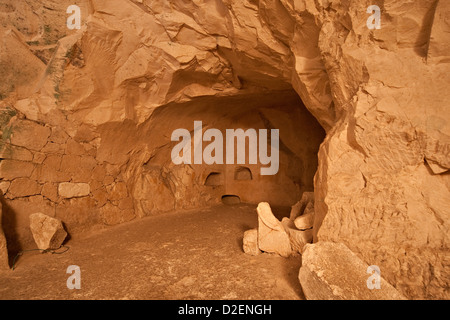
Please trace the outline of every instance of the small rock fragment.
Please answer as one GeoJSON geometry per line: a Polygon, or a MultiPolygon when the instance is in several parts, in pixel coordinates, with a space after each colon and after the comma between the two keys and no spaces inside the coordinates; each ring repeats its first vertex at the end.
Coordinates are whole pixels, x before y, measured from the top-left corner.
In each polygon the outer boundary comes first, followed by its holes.
{"type": "Polygon", "coordinates": [[[288,218],[283,218],[282,223],[285,229],[289,236],[291,247],[293,252],[303,253],[303,250],[306,244],[313,242],[313,233],[312,229],[304,230],[298,230],[293,222],[288,218]]]}

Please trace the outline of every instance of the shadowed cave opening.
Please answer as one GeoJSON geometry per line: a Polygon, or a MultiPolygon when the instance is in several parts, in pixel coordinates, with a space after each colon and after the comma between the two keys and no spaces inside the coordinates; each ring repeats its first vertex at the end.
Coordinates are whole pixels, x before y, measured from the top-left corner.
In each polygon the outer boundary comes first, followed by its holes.
{"type": "Polygon", "coordinates": [[[256,204],[263,201],[275,206],[291,206],[299,200],[304,192],[314,191],[313,179],[318,165],[317,155],[319,147],[325,136],[325,131],[306,108],[297,93],[292,89],[244,93],[235,96],[215,97],[200,97],[188,102],[170,104],[155,110],[149,122],[142,127],[140,135],[152,137],[147,141],[147,149],[158,150],[146,164],[146,168],[167,168],[168,176],[164,183],[168,186],[167,194],[185,194],[175,199],[175,207],[203,207],[223,202],[223,196],[234,195],[243,203],[256,204]],[[245,159],[239,156],[238,137],[229,138],[227,133],[230,129],[236,132],[241,129],[244,133],[245,159]],[[182,138],[171,139],[174,132],[181,129],[189,133],[187,142],[182,138]],[[278,130],[278,146],[272,150],[272,130],[278,130]],[[207,136],[210,129],[220,133],[223,141],[216,141],[217,137],[207,136]],[[179,145],[183,142],[189,147],[186,160],[184,156],[185,150],[179,145]],[[177,164],[169,160],[175,154],[181,160],[177,164]],[[205,155],[211,155],[216,161],[205,161],[205,155]],[[278,167],[268,174],[266,170],[274,167],[278,159],[278,167]]]}

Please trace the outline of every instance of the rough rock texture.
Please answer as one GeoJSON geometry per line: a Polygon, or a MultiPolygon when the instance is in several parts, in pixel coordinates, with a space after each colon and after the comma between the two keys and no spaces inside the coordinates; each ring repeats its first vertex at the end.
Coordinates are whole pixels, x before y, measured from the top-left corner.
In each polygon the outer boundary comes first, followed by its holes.
{"type": "Polygon", "coordinates": [[[302,256],[302,265],[299,272],[299,280],[306,298],[310,300],[402,300],[406,298],[399,292],[382,277],[383,274],[381,269],[380,276],[381,276],[379,289],[375,288],[370,289],[367,282],[371,274],[367,273],[369,265],[365,263],[356,255],[342,243],[321,242],[307,245],[302,256]]]}
{"type": "Polygon", "coordinates": [[[90,188],[89,184],[85,183],[74,183],[64,182],[59,184],[58,189],[58,195],[64,198],[72,198],[88,196],[90,192],[90,188]]]}
{"type": "Polygon", "coordinates": [[[448,90],[450,62],[447,50],[450,39],[449,25],[450,1],[385,1],[382,12],[382,25],[380,30],[370,31],[363,25],[365,1],[334,1],[329,3],[332,10],[325,12],[319,44],[330,79],[336,113],[342,115],[319,150],[319,167],[315,182],[315,224],[316,240],[323,241],[343,242],[367,263],[379,266],[385,278],[409,298],[450,298],[449,224],[450,220],[450,162],[450,125],[448,109],[449,94],[448,90]]]}
{"type": "Polygon", "coordinates": [[[292,252],[289,235],[286,232],[281,222],[274,216],[268,203],[264,202],[258,204],[257,210],[258,216],[258,232],[257,236],[259,249],[265,252],[278,254],[284,257],[290,256],[292,252]]]}
{"type": "Polygon", "coordinates": [[[294,252],[299,253],[303,253],[305,245],[313,241],[313,232],[312,228],[305,230],[299,230],[295,225],[293,221],[286,217],[281,220],[284,230],[288,233],[292,250],[294,252]]]}
{"type": "Polygon", "coordinates": [[[39,249],[47,250],[48,249],[57,249],[61,246],[67,235],[67,233],[64,229],[62,222],[58,219],[51,217],[41,213],[34,213],[30,215],[30,229],[36,244],[39,249]]]}
{"type": "MultiPolygon", "coordinates": [[[[2,204],[0,201],[0,271],[9,269],[8,257],[8,253],[6,240],[2,227],[2,204]]],[[[2,196],[0,196],[0,199],[2,199],[2,196]]]]}
{"type": "MultiPolygon", "coordinates": [[[[450,298],[449,224],[450,206],[450,125],[448,109],[450,76],[449,27],[450,1],[428,1],[391,0],[378,2],[381,8],[381,29],[367,29],[367,8],[373,1],[345,0],[266,0],[254,1],[232,0],[205,1],[159,0],[64,0],[28,1],[3,0],[0,6],[1,27],[0,70],[4,80],[0,86],[0,129],[2,133],[0,148],[0,178],[8,207],[3,227],[11,248],[23,246],[30,242],[27,226],[28,213],[33,210],[54,214],[65,222],[70,232],[82,232],[94,225],[115,224],[157,213],[218,203],[221,195],[240,193],[241,201],[274,201],[292,206],[304,191],[314,191],[315,205],[314,239],[318,241],[343,242],[366,263],[379,265],[386,279],[405,295],[412,298],[450,298]],[[251,188],[251,181],[231,181],[231,185],[204,186],[208,175],[219,170],[188,165],[174,166],[170,163],[170,133],[175,128],[191,128],[192,120],[211,111],[203,122],[213,128],[225,118],[224,126],[240,120],[243,127],[280,128],[280,175],[272,180],[253,176],[260,188],[251,188]],[[60,198],[57,191],[60,182],[90,183],[90,196],[68,199],[60,198]],[[76,30],[65,29],[66,7],[76,3],[82,8],[82,29],[76,30]],[[305,106],[318,122],[305,111],[305,106]],[[312,180],[318,164],[314,185],[312,180]]],[[[237,167],[219,172],[232,177],[237,167]]]]}
{"type": "Polygon", "coordinates": [[[309,202],[304,211],[301,215],[295,218],[294,223],[297,229],[302,230],[310,229],[313,228],[314,222],[314,207],[312,202],[309,202]]]}
{"type": "Polygon", "coordinates": [[[262,202],[257,206],[258,220],[258,228],[244,231],[243,244],[244,252],[253,255],[259,255],[261,251],[278,254],[285,257],[298,253],[302,253],[305,245],[312,242],[313,238],[313,233],[312,226],[306,230],[299,230],[295,225],[293,221],[286,217],[282,218],[281,222],[276,218],[272,212],[270,205],[266,202],[262,202]]]}
{"type": "Polygon", "coordinates": [[[251,255],[255,256],[261,254],[261,251],[258,246],[258,230],[256,229],[251,229],[244,232],[243,241],[243,249],[245,253],[251,255]]]}

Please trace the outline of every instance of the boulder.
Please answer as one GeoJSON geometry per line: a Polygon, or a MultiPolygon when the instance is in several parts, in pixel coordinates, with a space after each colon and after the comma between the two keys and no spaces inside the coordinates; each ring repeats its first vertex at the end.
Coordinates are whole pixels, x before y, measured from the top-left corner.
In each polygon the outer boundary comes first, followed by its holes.
{"type": "Polygon", "coordinates": [[[67,233],[64,229],[62,222],[59,219],[48,216],[42,213],[35,213],[30,215],[30,228],[34,239],[39,249],[47,250],[50,249],[57,249],[61,246],[67,235],[67,233]]]}
{"type": "Polygon", "coordinates": [[[292,252],[289,236],[285,230],[282,224],[273,214],[269,204],[266,202],[260,202],[257,208],[258,218],[258,243],[259,249],[265,252],[274,253],[278,254],[284,257],[288,257],[292,252]]]}
{"type": "Polygon", "coordinates": [[[364,262],[346,246],[342,243],[320,242],[306,245],[305,250],[302,256],[302,265],[299,272],[299,280],[306,298],[312,300],[404,300],[405,298],[391,285],[386,280],[381,277],[383,270],[380,270],[379,279],[379,287],[371,287],[368,283],[372,281],[373,274],[367,272],[369,265],[364,262]]]}
{"type": "Polygon", "coordinates": [[[302,253],[304,248],[306,244],[311,243],[313,239],[313,233],[312,229],[302,230],[298,230],[295,225],[290,219],[286,217],[282,219],[282,224],[286,232],[288,233],[292,250],[293,252],[302,253]]]}
{"type": "Polygon", "coordinates": [[[243,243],[243,249],[245,253],[251,255],[255,256],[261,254],[261,252],[258,246],[258,230],[256,229],[251,229],[244,232],[243,243]]]}

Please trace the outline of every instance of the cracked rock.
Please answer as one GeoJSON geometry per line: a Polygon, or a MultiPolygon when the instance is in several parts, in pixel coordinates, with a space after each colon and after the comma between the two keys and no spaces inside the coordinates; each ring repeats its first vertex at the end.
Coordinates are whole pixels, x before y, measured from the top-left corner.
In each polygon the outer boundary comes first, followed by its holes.
{"type": "Polygon", "coordinates": [[[245,253],[251,255],[255,256],[261,254],[261,252],[258,246],[258,233],[257,229],[251,229],[244,232],[243,243],[243,249],[245,253]]]}
{"type": "Polygon", "coordinates": [[[370,287],[367,281],[371,281],[371,276],[368,272],[369,265],[363,261],[343,243],[320,242],[306,245],[302,258],[302,265],[299,272],[299,280],[306,298],[309,300],[405,300],[404,296],[400,294],[397,290],[382,277],[384,271],[382,268],[379,277],[379,288],[370,287]]]}
{"type": "Polygon", "coordinates": [[[8,256],[6,240],[2,227],[2,205],[0,202],[0,270],[5,270],[9,269],[8,258],[8,256]]]}
{"type": "Polygon", "coordinates": [[[284,257],[288,257],[292,252],[289,236],[285,230],[282,224],[273,214],[269,204],[266,202],[262,202],[257,206],[258,220],[258,245],[260,250],[271,253],[276,253],[284,257]]]}

